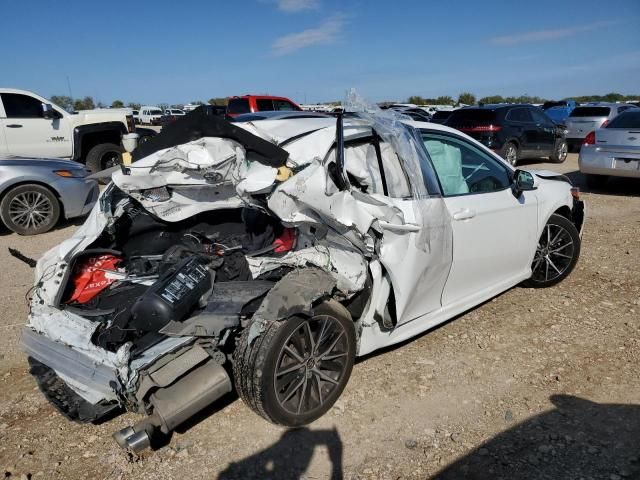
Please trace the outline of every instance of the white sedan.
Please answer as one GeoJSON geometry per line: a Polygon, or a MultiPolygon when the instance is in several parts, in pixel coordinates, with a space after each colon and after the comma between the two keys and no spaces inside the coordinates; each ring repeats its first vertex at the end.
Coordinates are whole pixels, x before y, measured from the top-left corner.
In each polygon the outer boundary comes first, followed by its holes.
{"type": "Polygon", "coordinates": [[[580,170],[585,176],[590,187],[603,187],[610,176],[640,178],[640,110],[635,109],[623,112],[613,119],[606,127],[598,129],[588,134],[581,148],[578,161],[580,170]]]}
{"type": "Polygon", "coordinates": [[[584,209],[568,179],[555,173],[516,170],[478,142],[456,130],[436,124],[412,122],[405,117],[352,102],[357,113],[346,116],[254,120],[232,124],[214,116],[192,114],[177,130],[161,134],[137,149],[142,158],[126,169],[116,171],[84,226],[38,261],[30,316],[23,337],[35,377],[55,405],[75,420],[94,421],[123,408],[147,415],[140,422],[113,434],[120,445],[138,450],[146,447],[155,429],[166,433],[235,387],[242,399],[260,416],[280,425],[299,426],[319,418],[333,405],[347,384],[355,358],[413,337],[517,285],[548,287],[567,277],[578,261],[584,209]]]}

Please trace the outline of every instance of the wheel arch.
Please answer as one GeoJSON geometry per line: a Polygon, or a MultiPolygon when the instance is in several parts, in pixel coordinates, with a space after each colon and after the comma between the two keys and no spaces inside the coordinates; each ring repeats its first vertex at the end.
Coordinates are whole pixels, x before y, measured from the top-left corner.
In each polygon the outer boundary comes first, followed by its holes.
{"type": "Polygon", "coordinates": [[[87,155],[91,149],[97,145],[104,143],[112,143],[117,145],[121,144],[122,135],[126,133],[126,128],[124,124],[120,122],[115,121],[91,125],[84,125],[76,127],[73,132],[74,140],[74,151],[73,160],[85,162],[87,155]]]}

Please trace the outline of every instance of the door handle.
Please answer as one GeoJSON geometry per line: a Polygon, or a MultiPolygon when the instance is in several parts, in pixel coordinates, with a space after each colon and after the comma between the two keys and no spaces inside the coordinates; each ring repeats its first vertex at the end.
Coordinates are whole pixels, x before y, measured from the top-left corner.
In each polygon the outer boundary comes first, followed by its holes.
{"type": "Polygon", "coordinates": [[[420,226],[416,224],[409,223],[401,224],[393,224],[385,221],[379,220],[379,224],[383,229],[388,230],[402,232],[415,232],[420,231],[420,226]]]}
{"type": "Polygon", "coordinates": [[[470,219],[475,217],[476,213],[474,210],[468,209],[465,208],[454,213],[453,215],[453,219],[458,221],[470,219]]]}
{"type": "Polygon", "coordinates": [[[23,125],[19,124],[8,124],[10,125],[5,125],[9,128],[22,128],[23,125]]]}

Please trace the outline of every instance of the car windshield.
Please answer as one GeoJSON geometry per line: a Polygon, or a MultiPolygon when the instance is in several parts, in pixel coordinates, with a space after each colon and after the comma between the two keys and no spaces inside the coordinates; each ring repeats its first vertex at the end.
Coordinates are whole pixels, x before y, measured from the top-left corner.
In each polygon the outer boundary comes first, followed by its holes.
{"type": "Polygon", "coordinates": [[[150,110],[150,115],[161,115],[164,113],[160,110],[150,110]]]}
{"type": "Polygon", "coordinates": [[[621,129],[640,129],[640,110],[635,110],[633,111],[628,111],[621,114],[616,117],[608,124],[606,128],[621,129]]]}
{"type": "Polygon", "coordinates": [[[605,117],[609,115],[610,111],[610,107],[594,106],[596,107],[578,107],[571,112],[570,117],[605,117]]]}

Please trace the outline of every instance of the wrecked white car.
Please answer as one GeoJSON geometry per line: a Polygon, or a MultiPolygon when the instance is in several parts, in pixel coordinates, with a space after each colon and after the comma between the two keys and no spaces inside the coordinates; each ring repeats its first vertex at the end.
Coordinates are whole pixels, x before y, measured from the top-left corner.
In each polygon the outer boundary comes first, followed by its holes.
{"type": "Polygon", "coordinates": [[[540,288],[557,283],[571,272],[579,256],[584,206],[566,178],[550,172],[516,171],[489,150],[460,132],[435,124],[413,122],[390,111],[380,111],[353,104],[354,113],[339,117],[276,119],[231,124],[200,109],[169,126],[134,153],[140,160],[116,172],[84,225],[73,236],[47,253],[37,264],[29,320],[22,336],[32,371],[45,395],[67,416],[77,421],[95,421],[125,409],[145,415],[144,420],[113,435],[121,446],[138,450],[149,446],[155,431],[166,433],[234,388],[250,408],[266,419],[285,426],[305,425],[323,415],[342,393],[356,357],[410,338],[520,283],[540,288]]]}

